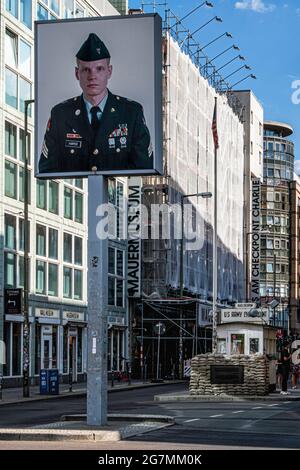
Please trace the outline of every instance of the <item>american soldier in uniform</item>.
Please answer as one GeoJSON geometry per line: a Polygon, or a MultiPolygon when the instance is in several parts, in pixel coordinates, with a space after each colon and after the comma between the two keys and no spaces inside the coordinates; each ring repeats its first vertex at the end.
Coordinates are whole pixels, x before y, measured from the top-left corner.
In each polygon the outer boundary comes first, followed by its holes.
{"type": "Polygon", "coordinates": [[[39,162],[39,173],[46,173],[99,171],[125,169],[151,169],[153,165],[153,154],[149,131],[146,125],[142,106],[138,103],[123,97],[113,95],[107,88],[107,84],[112,74],[112,66],[110,62],[110,55],[105,45],[96,34],[92,32],[76,54],[77,62],[75,74],[83,93],[55,106],[51,111],[51,115],[48,122],[39,162]]]}

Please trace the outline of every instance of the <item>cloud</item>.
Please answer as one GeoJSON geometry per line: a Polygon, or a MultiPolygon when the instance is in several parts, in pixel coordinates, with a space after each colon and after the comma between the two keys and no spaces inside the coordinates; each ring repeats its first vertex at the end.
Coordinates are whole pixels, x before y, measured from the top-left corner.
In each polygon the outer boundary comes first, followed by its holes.
{"type": "Polygon", "coordinates": [[[238,9],[246,10],[247,9],[260,13],[272,12],[276,7],[274,4],[265,4],[264,1],[260,0],[243,0],[235,3],[235,8],[238,9]]]}

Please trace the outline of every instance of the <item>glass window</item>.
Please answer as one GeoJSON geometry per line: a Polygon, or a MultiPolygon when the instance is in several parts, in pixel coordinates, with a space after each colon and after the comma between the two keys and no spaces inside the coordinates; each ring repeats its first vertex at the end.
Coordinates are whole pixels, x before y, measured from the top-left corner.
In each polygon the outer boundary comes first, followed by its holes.
{"type": "Polygon", "coordinates": [[[17,127],[12,124],[6,121],[5,122],[5,154],[10,156],[16,158],[17,154],[17,127]]]}
{"type": "Polygon", "coordinates": [[[49,244],[48,253],[48,257],[52,259],[58,259],[58,231],[54,229],[50,228],[49,229],[49,238],[48,242],[49,244]]]}
{"type": "Polygon", "coordinates": [[[59,184],[54,181],[49,180],[49,212],[56,214],[58,214],[59,191],[59,184]]]}
{"type": "MultiPolygon", "coordinates": [[[[21,162],[25,162],[24,147],[24,142],[25,132],[23,129],[19,129],[19,158],[21,162]]],[[[31,162],[31,135],[29,132],[27,135],[27,150],[26,148],[27,153],[26,155],[29,165],[31,162]]]]}
{"type": "Polygon", "coordinates": [[[82,271],[74,269],[74,299],[81,300],[82,298],[82,271]]]}
{"type": "Polygon", "coordinates": [[[37,183],[36,190],[37,191],[36,198],[36,203],[37,207],[42,209],[46,210],[47,201],[46,200],[46,193],[47,181],[37,179],[37,183]]]}
{"type": "Polygon", "coordinates": [[[72,219],[73,214],[72,197],[72,191],[70,188],[66,187],[64,189],[64,217],[68,219],[72,219]]]}
{"type": "Polygon", "coordinates": [[[65,233],[63,235],[64,238],[62,239],[64,240],[63,247],[64,251],[63,252],[63,258],[64,262],[72,263],[72,235],[65,233]]]}
{"type": "Polygon", "coordinates": [[[117,250],[117,275],[119,276],[123,276],[123,251],[119,250],[117,250]]]}
{"type": "Polygon", "coordinates": [[[82,265],[82,239],[78,237],[75,236],[75,240],[74,255],[74,263],[77,265],[82,265]]]}
{"type": "Polygon", "coordinates": [[[27,0],[20,0],[20,21],[24,23],[30,30],[32,26],[32,2],[27,0]]]}
{"type": "Polygon", "coordinates": [[[220,354],[226,354],[226,339],[220,338],[218,338],[217,341],[217,353],[220,354]]]}
{"type": "Polygon", "coordinates": [[[12,323],[13,332],[12,337],[12,376],[16,376],[21,374],[21,352],[22,330],[22,324],[17,322],[13,322],[15,323],[12,323]]]}
{"type": "MultiPolygon", "coordinates": [[[[24,112],[25,110],[25,100],[30,100],[31,98],[31,84],[22,78],[20,76],[20,81],[19,79],[20,85],[20,95],[19,108],[21,112],[24,112]]],[[[31,116],[31,106],[29,106],[28,109],[28,115],[31,116]]]]}
{"type": "Polygon", "coordinates": [[[111,305],[115,305],[115,278],[110,276],[108,278],[108,304],[111,305]]]}
{"type": "Polygon", "coordinates": [[[63,297],[67,298],[71,298],[72,294],[72,269],[70,268],[64,267],[63,270],[63,297]]]}
{"type": "Polygon", "coordinates": [[[18,18],[18,1],[20,0],[6,0],[6,10],[12,14],[15,18],[18,18]]]}
{"type": "Polygon", "coordinates": [[[79,179],[75,179],[75,183],[74,183],[77,188],[82,189],[83,189],[83,181],[80,177],[79,179]]]}
{"type": "Polygon", "coordinates": [[[62,0],[62,18],[71,18],[74,16],[73,7],[73,0],[62,0]]]}
{"type": "Polygon", "coordinates": [[[108,252],[108,272],[111,274],[115,274],[115,249],[111,247],[109,247],[108,252]]]}
{"type": "Polygon", "coordinates": [[[49,263],[48,268],[48,294],[53,296],[57,296],[58,294],[58,265],[53,264],[49,263]]]}
{"type": "MultiPolygon", "coordinates": [[[[25,245],[24,236],[25,232],[24,227],[24,221],[23,219],[19,219],[19,249],[20,251],[24,251],[25,245]]],[[[27,224],[28,230],[28,235],[29,233],[28,240],[28,249],[30,252],[30,221],[28,221],[28,226],[27,224]]]]}
{"type": "Polygon", "coordinates": [[[231,334],[231,354],[244,354],[244,335],[242,334],[231,334]]]}
{"type": "Polygon", "coordinates": [[[59,0],[50,0],[50,7],[58,16],[59,14],[59,0]]]}
{"type": "Polygon", "coordinates": [[[119,307],[123,307],[123,297],[124,285],[124,281],[122,280],[117,280],[117,306],[119,307]]]}
{"type": "Polygon", "coordinates": [[[77,192],[75,192],[75,221],[79,223],[82,223],[83,221],[83,195],[77,192]]]}
{"type": "MultiPolygon", "coordinates": [[[[19,287],[24,287],[24,279],[25,269],[24,258],[23,256],[19,256],[19,287]]],[[[30,273],[30,270],[29,271],[30,273]]]]}
{"type": "Polygon", "coordinates": [[[36,262],[36,292],[41,294],[45,294],[46,292],[46,263],[42,261],[38,260],[36,262]]]}
{"type": "Polygon", "coordinates": [[[38,256],[42,256],[45,257],[46,255],[46,227],[38,224],[36,226],[36,253],[38,256]]]}
{"type": "Polygon", "coordinates": [[[5,214],[5,247],[11,249],[15,250],[16,248],[16,217],[13,216],[9,214],[5,214]]]}
{"type": "Polygon", "coordinates": [[[16,283],[16,257],[17,256],[12,253],[5,252],[4,255],[4,278],[5,286],[10,287],[15,287],[16,283]]]}
{"type": "Polygon", "coordinates": [[[113,179],[108,179],[108,199],[109,203],[114,204],[115,206],[116,200],[116,181],[113,179]]]}
{"type": "Polygon", "coordinates": [[[267,263],[267,272],[269,273],[273,273],[273,263],[267,263]]]}
{"type": "Polygon", "coordinates": [[[19,65],[19,69],[21,73],[29,78],[31,77],[31,46],[27,43],[20,39],[20,52],[19,65]]]}
{"type": "MultiPolygon", "coordinates": [[[[19,167],[19,199],[20,201],[24,201],[25,195],[25,184],[24,173],[25,175],[24,169],[23,167],[19,167]]],[[[27,171],[28,191],[28,202],[30,205],[31,197],[31,192],[30,188],[31,184],[31,172],[29,171],[27,171]]]]}
{"type": "Polygon", "coordinates": [[[84,10],[77,2],[76,5],[76,12],[75,10],[76,16],[77,18],[81,18],[84,17],[84,10]]]}
{"type": "Polygon", "coordinates": [[[6,160],[5,163],[5,196],[6,196],[17,199],[17,166],[14,164],[6,160]]]}
{"type": "Polygon", "coordinates": [[[255,354],[259,352],[259,338],[250,338],[249,343],[249,348],[250,354],[255,354]]]}
{"type": "Polygon", "coordinates": [[[10,106],[16,109],[18,104],[17,101],[17,75],[13,72],[10,70],[6,68],[5,73],[5,102],[10,106]]]}
{"type": "Polygon", "coordinates": [[[18,64],[18,36],[9,30],[6,30],[5,43],[5,63],[10,66],[14,68],[17,68],[18,64]]]}
{"type": "Polygon", "coordinates": [[[38,2],[37,9],[37,20],[41,21],[46,20],[48,20],[48,10],[45,8],[39,3],[38,2]]]}
{"type": "Polygon", "coordinates": [[[273,152],[273,142],[268,142],[268,150],[269,152],[273,152]]]}

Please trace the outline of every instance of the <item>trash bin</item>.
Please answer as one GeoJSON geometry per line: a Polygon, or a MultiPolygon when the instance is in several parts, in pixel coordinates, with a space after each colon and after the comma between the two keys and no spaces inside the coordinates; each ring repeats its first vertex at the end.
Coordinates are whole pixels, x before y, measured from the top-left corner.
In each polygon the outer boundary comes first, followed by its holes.
{"type": "Polygon", "coordinates": [[[49,370],[48,371],[48,378],[49,390],[49,394],[58,395],[59,393],[59,373],[58,369],[51,369],[49,370]]]}
{"type": "Polygon", "coordinates": [[[49,378],[48,369],[41,369],[40,372],[40,393],[41,395],[50,393],[49,392],[49,383],[48,376],[49,378]]]}
{"type": "Polygon", "coordinates": [[[41,369],[40,374],[40,394],[43,395],[43,394],[58,395],[59,393],[59,373],[58,369],[41,369]]]}

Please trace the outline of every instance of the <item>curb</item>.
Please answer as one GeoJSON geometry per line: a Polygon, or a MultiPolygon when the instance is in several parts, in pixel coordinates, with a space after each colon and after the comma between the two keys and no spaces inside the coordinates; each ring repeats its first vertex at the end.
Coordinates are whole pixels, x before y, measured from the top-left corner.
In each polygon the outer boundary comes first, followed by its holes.
{"type": "MultiPolygon", "coordinates": [[[[86,390],[75,390],[71,392],[67,391],[57,395],[38,395],[27,398],[15,399],[4,401],[0,401],[0,406],[10,405],[20,403],[27,403],[35,401],[40,401],[52,399],[63,398],[63,399],[76,397],[80,398],[86,396],[86,390]]],[[[186,383],[185,381],[171,381],[173,382],[151,383],[143,383],[139,384],[129,385],[122,387],[117,386],[108,388],[107,391],[109,393],[114,393],[124,391],[134,390],[142,388],[154,387],[156,386],[177,384],[186,383]]]]}
{"type": "Polygon", "coordinates": [[[220,402],[237,401],[235,402],[244,401],[274,401],[278,402],[283,401],[300,401],[300,396],[294,396],[290,395],[284,396],[249,396],[215,395],[154,395],[154,401],[163,402],[172,402],[176,401],[183,402],[210,402],[208,401],[220,402]]]}
{"type": "MultiPolygon", "coordinates": [[[[71,440],[92,441],[119,441],[125,438],[131,437],[174,425],[175,423],[175,418],[169,416],[157,415],[137,415],[129,414],[125,415],[117,414],[108,414],[109,421],[134,421],[134,424],[122,427],[121,425],[118,430],[98,429],[91,427],[85,430],[75,429],[56,429],[52,428],[18,429],[14,429],[8,428],[4,429],[0,429],[0,441],[52,441],[67,441],[71,440]],[[144,423],[144,427],[139,427],[139,423],[144,423]]],[[[65,415],[62,419],[71,423],[82,421],[86,415],[65,415]]]]}

